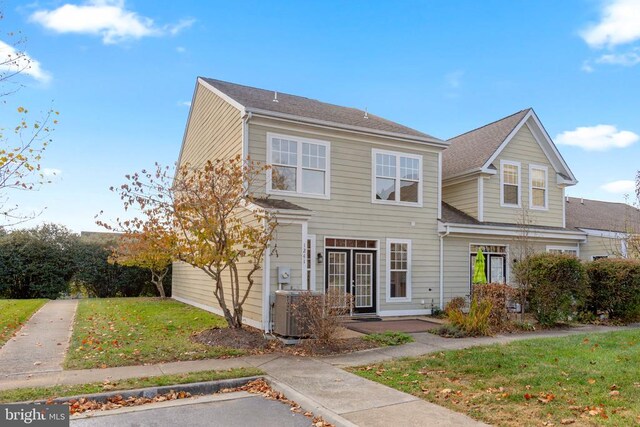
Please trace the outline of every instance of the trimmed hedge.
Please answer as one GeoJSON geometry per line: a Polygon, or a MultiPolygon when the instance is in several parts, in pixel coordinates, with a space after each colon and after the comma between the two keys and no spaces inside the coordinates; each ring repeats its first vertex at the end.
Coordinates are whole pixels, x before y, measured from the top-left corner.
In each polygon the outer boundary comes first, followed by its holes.
{"type": "Polygon", "coordinates": [[[588,278],[584,265],[575,256],[569,255],[546,253],[539,253],[521,261],[516,267],[522,275],[528,276],[529,284],[528,300],[531,311],[538,322],[543,325],[553,325],[562,321],[568,320],[584,306],[590,293],[588,278]]]}
{"type": "Polygon", "coordinates": [[[591,291],[591,295],[588,305],[589,310],[595,314],[606,313],[610,318],[628,322],[640,319],[640,261],[623,259],[600,259],[587,264],[587,270],[591,291]]]}

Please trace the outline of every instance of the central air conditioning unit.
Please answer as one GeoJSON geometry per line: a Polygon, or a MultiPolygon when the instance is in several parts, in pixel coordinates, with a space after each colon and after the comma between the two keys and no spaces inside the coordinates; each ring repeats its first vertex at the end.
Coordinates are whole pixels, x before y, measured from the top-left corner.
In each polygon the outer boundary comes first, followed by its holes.
{"type": "MultiPolygon", "coordinates": [[[[297,314],[300,312],[301,295],[308,295],[310,291],[296,290],[279,290],[275,292],[274,317],[274,333],[279,336],[288,339],[298,339],[309,335],[309,333],[298,321],[298,317],[304,313],[297,314]]],[[[314,295],[323,295],[319,292],[311,292],[314,295]]]]}

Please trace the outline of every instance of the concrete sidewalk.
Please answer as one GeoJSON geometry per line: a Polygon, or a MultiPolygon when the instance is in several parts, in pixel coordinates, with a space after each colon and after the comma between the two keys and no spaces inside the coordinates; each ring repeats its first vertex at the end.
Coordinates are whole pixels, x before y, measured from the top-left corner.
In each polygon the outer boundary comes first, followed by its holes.
{"type": "Polygon", "coordinates": [[[61,371],[71,335],[73,321],[78,303],[77,300],[55,300],[48,302],[39,309],[18,332],[15,336],[8,341],[0,350],[0,379],[5,379],[11,376],[21,376],[61,371]]]}
{"type": "Polygon", "coordinates": [[[433,352],[527,339],[567,336],[582,333],[595,333],[629,329],[618,327],[585,326],[566,330],[558,330],[480,338],[458,339],[448,339],[430,334],[413,334],[416,342],[400,346],[368,350],[344,355],[319,358],[304,358],[271,354],[230,359],[213,359],[152,365],[85,370],[53,372],[23,376],[6,377],[0,384],[0,390],[5,389],[63,384],[76,384],[141,377],[209,370],[222,370],[241,367],[258,367],[285,386],[284,393],[307,409],[343,425],[387,426],[391,425],[416,426],[420,425],[441,426],[449,425],[470,426],[484,425],[466,416],[344,371],[340,367],[355,366],[381,362],[395,358],[427,354],[433,352]]]}

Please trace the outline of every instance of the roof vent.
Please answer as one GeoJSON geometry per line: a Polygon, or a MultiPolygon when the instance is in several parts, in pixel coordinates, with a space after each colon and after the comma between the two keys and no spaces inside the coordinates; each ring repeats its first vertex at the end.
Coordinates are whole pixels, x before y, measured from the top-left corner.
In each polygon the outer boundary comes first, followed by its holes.
{"type": "Polygon", "coordinates": [[[274,91],[274,97],[273,102],[277,103],[279,102],[278,99],[278,92],[276,91],[274,91]]]}
{"type": "Polygon", "coordinates": [[[567,196],[565,196],[565,200],[568,204],[569,200],[569,197],[567,196]]]}
{"type": "Polygon", "coordinates": [[[581,202],[579,203],[584,204],[584,200],[585,199],[581,198],[581,202]]]}
{"type": "Polygon", "coordinates": [[[364,118],[364,119],[368,119],[369,118],[368,116],[368,112],[366,108],[365,107],[364,118]]]}

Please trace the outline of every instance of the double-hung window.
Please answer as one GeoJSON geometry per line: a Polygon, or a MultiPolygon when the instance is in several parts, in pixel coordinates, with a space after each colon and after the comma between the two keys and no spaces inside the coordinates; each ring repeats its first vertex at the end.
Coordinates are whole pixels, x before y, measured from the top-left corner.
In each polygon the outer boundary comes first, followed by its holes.
{"type": "Polygon", "coordinates": [[[303,196],[325,198],[329,198],[329,173],[330,147],[329,142],[290,136],[268,134],[267,161],[271,166],[267,181],[267,194],[290,194],[303,196]]]}
{"type": "Polygon", "coordinates": [[[520,189],[520,163],[505,160],[501,160],[501,205],[508,207],[520,207],[521,190],[520,189]]]}
{"type": "Polygon", "coordinates": [[[411,300],[411,240],[401,239],[387,239],[386,255],[387,259],[387,301],[391,302],[395,301],[404,302],[411,300]]]}
{"type": "Polygon", "coordinates": [[[372,201],[376,203],[380,203],[410,205],[421,206],[422,202],[422,156],[410,154],[378,150],[374,149],[372,153],[373,157],[372,167],[373,171],[373,196],[372,201]]]}
{"type": "Polygon", "coordinates": [[[546,166],[530,165],[529,168],[529,180],[530,208],[537,209],[546,210],[548,201],[547,190],[547,172],[548,170],[546,166]]]}

